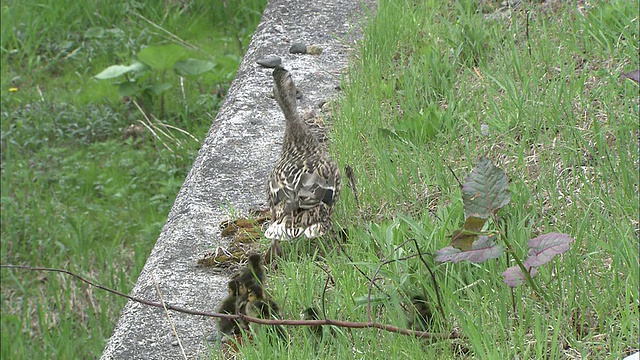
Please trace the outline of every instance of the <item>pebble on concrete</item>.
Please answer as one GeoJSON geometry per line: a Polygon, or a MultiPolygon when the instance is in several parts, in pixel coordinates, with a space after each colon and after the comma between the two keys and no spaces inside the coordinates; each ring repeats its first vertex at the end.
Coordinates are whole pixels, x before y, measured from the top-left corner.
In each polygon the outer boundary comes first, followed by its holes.
{"type": "Polygon", "coordinates": [[[322,53],[323,52],[323,48],[319,46],[315,45],[310,45],[306,47],[306,52],[309,54],[314,55],[318,55],[322,53]]]}
{"type": "Polygon", "coordinates": [[[289,50],[289,53],[294,54],[306,54],[307,52],[307,47],[305,44],[301,43],[296,43],[292,44],[289,50]]]}
{"type": "Polygon", "coordinates": [[[281,65],[282,61],[280,57],[276,56],[269,56],[261,58],[260,59],[256,61],[256,63],[264,67],[269,68],[275,68],[281,65]]]}

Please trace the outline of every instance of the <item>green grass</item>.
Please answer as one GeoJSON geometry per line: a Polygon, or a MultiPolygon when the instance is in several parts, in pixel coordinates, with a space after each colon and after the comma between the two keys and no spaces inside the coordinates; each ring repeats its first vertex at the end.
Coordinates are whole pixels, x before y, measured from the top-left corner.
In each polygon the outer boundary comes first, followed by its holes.
{"type": "MultiPolygon", "coordinates": [[[[333,117],[331,154],[341,165],[350,164],[357,178],[361,214],[349,189],[345,188],[334,218],[349,234],[345,247],[360,268],[372,276],[384,259],[399,259],[416,252],[411,242],[393,250],[408,238],[416,238],[422,250],[432,252],[448,245],[452,231],[460,227],[464,220],[461,193],[450,167],[462,181],[481,154],[508,173],[512,202],[499,213],[521,258],[525,255],[526,240],[547,232],[566,232],[577,240],[570,251],[542,268],[535,280],[552,301],[547,302],[525,285],[510,291],[500,275],[508,266],[506,256],[480,264],[436,264],[427,256],[436,273],[448,321],[434,324],[432,331],[459,331],[465,338],[453,341],[424,341],[376,330],[340,329],[337,335],[316,348],[305,329],[288,327],[295,339],[292,346],[271,344],[260,336],[254,347],[243,347],[242,358],[346,358],[569,358],[621,358],[640,348],[638,244],[638,139],[639,85],[618,76],[639,68],[638,1],[598,2],[577,8],[575,2],[524,3],[509,18],[485,19],[501,2],[382,1],[366,27],[363,41],[355,51],[344,90],[333,117]]],[[[341,254],[329,255],[323,265],[332,276],[323,298],[327,275],[306,258],[280,262],[278,271],[269,278],[269,287],[284,309],[284,318],[298,318],[301,309],[324,302],[328,318],[368,322],[366,298],[370,285],[341,254]]],[[[373,318],[380,322],[407,327],[403,306],[409,294],[425,293],[435,307],[435,293],[425,266],[416,258],[385,264],[377,282],[387,295],[373,288],[373,318]]]]}
{"type": "MultiPolygon", "coordinates": [[[[267,1],[261,0],[233,1],[226,10],[221,2],[91,2],[45,1],[3,1],[2,6],[1,80],[2,132],[1,263],[64,268],[126,293],[131,290],[157,238],[180,187],[233,77],[267,1]],[[155,138],[141,125],[142,115],[129,99],[120,98],[111,81],[98,81],[92,77],[111,64],[130,64],[142,46],[172,43],[175,39],[170,33],[193,45],[192,56],[215,62],[218,66],[213,71],[197,79],[185,79],[184,97],[179,89],[177,76],[169,75],[175,87],[167,92],[167,113],[153,125],[168,132],[170,137],[155,138]],[[130,125],[138,126],[137,138],[124,139],[130,125]],[[188,131],[196,140],[178,131],[163,128],[163,123],[188,131]]],[[[2,269],[2,290],[1,357],[6,359],[95,358],[100,355],[126,301],[61,275],[13,271],[2,269]]]]}

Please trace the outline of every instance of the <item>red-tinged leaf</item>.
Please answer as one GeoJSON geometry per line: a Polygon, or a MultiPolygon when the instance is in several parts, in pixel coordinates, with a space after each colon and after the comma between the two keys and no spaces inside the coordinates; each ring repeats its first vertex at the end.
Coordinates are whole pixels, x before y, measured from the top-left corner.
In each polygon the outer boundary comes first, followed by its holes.
{"type": "MultiPolygon", "coordinates": [[[[521,285],[526,282],[526,278],[521,268],[517,265],[510,267],[503,272],[502,275],[504,277],[504,281],[508,286],[513,288],[521,285]]],[[[529,272],[532,278],[536,276],[539,270],[535,267],[529,267],[525,265],[529,272]]]]}
{"type": "Polygon", "coordinates": [[[462,230],[457,230],[453,232],[452,239],[450,245],[453,247],[462,251],[467,251],[471,250],[474,242],[478,239],[479,233],[482,229],[487,220],[475,217],[468,217],[465,221],[462,230]]]}
{"type": "Polygon", "coordinates": [[[473,217],[484,219],[489,217],[510,202],[510,194],[508,190],[508,181],[506,175],[502,169],[496,167],[485,157],[481,157],[478,161],[477,165],[467,177],[463,186],[462,192],[465,214],[466,218],[473,217]]]}
{"type": "Polygon", "coordinates": [[[451,246],[442,249],[435,252],[435,260],[439,262],[446,262],[450,261],[456,263],[465,260],[475,263],[480,263],[490,259],[499,257],[504,251],[504,246],[500,245],[496,245],[495,240],[496,239],[495,235],[488,236],[482,235],[472,244],[471,250],[467,251],[462,251],[451,246]]]}
{"type": "Polygon", "coordinates": [[[557,255],[562,254],[569,250],[571,244],[575,240],[568,235],[561,233],[549,233],[537,237],[528,241],[528,245],[530,249],[528,253],[528,257],[524,262],[524,266],[538,267],[549,262],[557,255]]]}

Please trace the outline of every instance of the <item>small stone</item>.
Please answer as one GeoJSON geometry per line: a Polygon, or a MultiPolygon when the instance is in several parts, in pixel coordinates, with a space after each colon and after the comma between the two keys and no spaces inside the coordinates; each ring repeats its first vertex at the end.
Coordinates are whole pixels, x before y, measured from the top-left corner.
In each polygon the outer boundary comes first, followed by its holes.
{"type": "Polygon", "coordinates": [[[486,124],[482,123],[481,126],[481,134],[484,136],[488,136],[489,134],[489,126],[486,124]]]}
{"type": "Polygon", "coordinates": [[[289,50],[289,53],[294,54],[306,54],[307,52],[307,47],[305,44],[301,43],[293,43],[289,50]]]}
{"type": "Polygon", "coordinates": [[[309,54],[314,55],[318,55],[322,53],[323,52],[323,48],[319,46],[315,45],[310,45],[306,47],[306,52],[309,54]]]}
{"type": "Polygon", "coordinates": [[[170,344],[175,347],[176,347],[180,344],[179,343],[176,339],[176,341],[174,341],[170,344]]]}
{"type": "Polygon", "coordinates": [[[269,68],[274,68],[280,65],[281,65],[282,61],[280,57],[276,56],[269,56],[260,59],[256,61],[257,63],[258,64],[264,67],[269,68]]]}

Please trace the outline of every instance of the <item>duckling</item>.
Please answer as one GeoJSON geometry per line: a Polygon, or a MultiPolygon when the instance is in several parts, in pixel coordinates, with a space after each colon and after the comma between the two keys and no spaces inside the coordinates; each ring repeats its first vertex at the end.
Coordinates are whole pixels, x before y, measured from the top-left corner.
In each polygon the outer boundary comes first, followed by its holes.
{"type": "MultiPolygon", "coordinates": [[[[279,306],[270,297],[266,296],[262,287],[257,284],[253,284],[248,288],[247,295],[247,300],[244,311],[244,314],[253,317],[265,319],[277,319],[281,318],[281,314],[279,306]]],[[[286,335],[282,326],[276,325],[275,328],[278,336],[283,337],[286,335]]],[[[263,325],[251,324],[252,330],[256,331],[258,327],[263,325]]]]}
{"type": "Polygon", "coordinates": [[[325,151],[298,113],[296,101],[296,88],[289,71],[279,66],[273,71],[274,85],[274,96],[284,115],[286,123],[281,156],[268,176],[267,189],[268,201],[271,212],[272,222],[265,232],[265,236],[272,240],[272,249],[269,254],[278,255],[280,239],[291,239],[303,236],[311,239],[325,235],[332,230],[331,216],[334,205],[339,197],[341,189],[341,176],[338,167],[327,155],[325,151]]]}
{"type": "MultiPolygon", "coordinates": [[[[232,281],[237,282],[237,294],[235,303],[237,314],[244,314],[245,308],[248,301],[248,289],[254,285],[260,287],[264,285],[265,281],[265,270],[261,263],[261,256],[258,254],[253,254],[249,256],[246,266],[237,272],[232,277],[232,281]]],[[[241,320],[238,323],[239,329],[248,330],[248,324],[241,320]]]]}
{"type": "Polygon", "coordinates": [[[232,279],[237,281],[239,284],[239,293],[240,297],[245,297],[246,295],[247,288],[251,285],[255,283],[262,285],[265,283],[265,272],[264,268],[261,263],[261,256],[258,254],[253,254],[249,256],[248,261],[246,266],[235,274],[233,275],[232,279]]]}
{"type": "Polygon", "coordinates": [[[408,324],[409,328],[422,331],[428,331],[432,324],[432,311],[425,297],[418,295],[416,295],[411,298],[411,303],[409,311],[408,324]]]}
{"type": "MultiPolygon", "coordinates": [[[[309,307],[303,311],[301,315],[302,315],[303,320],[319,320],[318,312],[316,308],[314,307],[309,307]]],[[[323,333],[322,326],[311,326],[310,329],[311,331],[318,341],[322,339],[323,333]]]]}
{"type": "MultiPolygon", "coordinates": [[[[239,287],[239,283],[235,280],[231,280],[228,284],[228,289],[229,293],[225,299],[221,303],[217,311],[222,314],[237,314],[237,303],[239,287]]],[[[218,318],[218,327],[221,333],[229,336],[233,336],[234,334],[238,334],[240,329],[239,324],[237,320],[222,318],[218,318]]]]}

